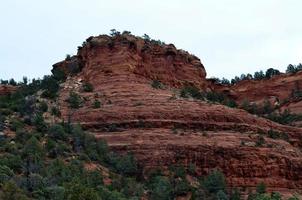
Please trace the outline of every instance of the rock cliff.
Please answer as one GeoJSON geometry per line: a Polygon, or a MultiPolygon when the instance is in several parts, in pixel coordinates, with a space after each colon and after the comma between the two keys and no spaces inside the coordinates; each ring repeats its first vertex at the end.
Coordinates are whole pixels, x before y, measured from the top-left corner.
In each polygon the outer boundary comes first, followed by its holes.
{"type": "MultiPolygon", "coordinates": [[[[226,175],[228,183],[232,186],[251,188],[255,187],[259,182],[264,182],[271,190],[298,191],[302,190],[302,178],[301,129],[282,125],[273,122],[250,114],[245,111],[203,101],[180,98],[178,89],[187,85],[194,85],[200,89],[221,91],[221,87],[210,85],[206,78],[205,69],[198,58],[182,50],[178,50],[172,45],[168,45],[140,38],[127,34],[122,34],[111,37],[104,35],[89,38],[79,50],[77,55],[68,60],[63,61],[54,65],[54,71],[59,69],[65,72],[68,76],[60,91],[59,102],[63,117],[75,123],[79,122],[96,137],[107,140],[112,149],[121,153],[133,152],[146,173],[150,169],[159,168],[166,168],[172,164],[188,166],[191,164],[195,165],[199,174],[207,174],[211,168],[220,168],[226,175]],[[81,97],[82,103],[80,109],[71,109],[66,101],[71,91],[78,93],[81,97]],[[84,92],[82,86],[88,83],[94,87],[93,91],[84,92]],[[161,87],[157,89],[151,86],[155,80],[160,82],[161,87]],[[279,135],[276,139],[271,138],[272,131],[279,135]],[[100,102],[100,107],[94,107],[95,101],[100,102]]],[[[276,96],[281,99],[285,98],[291,93],[282,87],[294,86],[298,78],[285,76],[284,80],[268,81],[262,81],[259,85],[244,83],[223,90],[232,94],[240,101],[248,95],[254,102],[260,100],[265,96],[276,96]],[[267,89],[260,90],[256,87],[263,87],[267,89]]]]}
{"type": "Polygon", "coordinates": [[[292,74],[282,74],[271,77],[273,78],[258,80],[244,80],[230,86],[218,85],[212,84],[213,89],[217,91],[222,92],[228,95],[234,99],[239,103],[244,101],[246,99],[252,102],[258,103],[262,103],[266,99],[271,100],[275,102],[277,101],[280,103],[294,99],[295,93],[301,91],[302,87],[302,71],[292,74]]]}

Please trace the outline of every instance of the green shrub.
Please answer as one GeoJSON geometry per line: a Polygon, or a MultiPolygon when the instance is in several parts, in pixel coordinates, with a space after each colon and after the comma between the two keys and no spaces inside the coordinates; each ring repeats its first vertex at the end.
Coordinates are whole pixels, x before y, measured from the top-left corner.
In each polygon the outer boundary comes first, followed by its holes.
{"type": "Polygon", "coordinates": [[[260,183],[256,186],[256,192],[259,194],[264,194],[266,191],[266,185],[262,182],[260,183]]]}
{"type": "Polygon", "coordinates": [[[18,131],[16,130],[21,129],[25,126],[24,125],[20,120],[14,119],[11,121],[11,125],[10,129],[13,131],[18,131]]]}
{"type": "Polygon", "coordinates": [[[259,147],[263,146],[264,143],[265,145],[265,140],[263,136],[262,135],[258,135],[256,143],[256,146],[259,147]]]}
{"type": "Polygon", "coordinates": [[[61,186],[49,186],[44,189],[45,193],[46,193],[45,196],[47,199],[56,200],[60,200],[64,199],[65,188],[61,186]]]}
{"type": "Polygon", "coordinates": [[[108,128],[106,129],[110,132],[114,132],[118,131],[118,128],[116,124],[109,124],[108,128]]]}
{"type": "Polygon", "coordinates": [[[101,107],[101,102],[99,100],[95,100],[93,104],[93,108],[95,108],[96,109],[101,107]]]}
{"type": "Polygon", "coordinates": [[[270,68],[268,70],[267,68],[266,75],[265,73],[266,78],[271,78],[272,77],[280,74],[280,71],[276,69],[270,68]]]}
{"type": "Polygon", "coordinates": [[[173,198],[173,189],[171,184],[167,178],[162,176],[157,176],[153,178],[152,179],[149,187],[150,189],[150,199],[153,200],[172,200],[173,198]]]}
{"type": "Polygon", "coordinates": [[[177,178],[179,177],[184,179],[186,175],[186,169],[182,166],[172,166],[171,170],[174,172],[174,177],[177,178]]]}
{"type": "Polygon", "coordinates": [[[265,117],[267,118],[278,123],[288,125],[286,124],[290,124],[297,121],[301,121],[302,119],[302,115],[300,114],[293,114],[288,110],[284,110],[284,111],[278,114],[276,113],[271,113],[265,117]]]}
{"type": "Polygon", "coordinates": [[[191,191],[191,187],[187,180],[184,178],[180,178],[182,179],[175,179],[174,182],[174,187],[173,192],[174,196],[179,196],[189,194],[187,193],[191,191]]]}
{"type": "Polygon", "coordinates": [[[42,94],[42,97],[47,98],[53,99],[53,98],[57,97],[57,93],[59,90],[59,84],[57,80],[52,76],[44,76],[43,80],[42,80],[40,88],[44,90],[42,94]]]}
{"type": "Polygon", "coordinates": [[[226,195],[224,191],[220,190],[219,190],[216,195],[216,199],[219,200],[229,200],[228,196],[226,195]]]}
{"type": "Polygon", "coordinates": [[[23,144],[26,140],[28,140],[31,134],[30,134],[24,129],[18,129],[15,133],[15,139],[18,143],[19,142],[23,144]]]}
{"type": "Polygon", "coordinates": [[[6,155],[1,155],[0,158],[0,165],[9,167],[11,169],[15,172],[19,172],[18,173],[21,171],[23,163],[22,162],[20,155],[8,154],[4,154],[6,155]]]}
{"type": "Polygon", "coordinates": [[[197,87],[193,86],[187,86],[183,88],[182,88],[180,92],[180,96],[183,98],[187,98],[191,97],[197,99],[202,99],[203,97],[202,93],[201,93],[197,87]]]}
{"type": "Polygon", "coordinates": [[[87,82],[83,84],[83,91],[86,92],[93,92],[93,88],[92,84],[91,84],[87,82]]]}
{"type": "Polygon", "coordinates": [[[54,116],[60,117],[61,115],[61,111],[56,107],[52,107],[51,110],[51,114],[54,116]]]}
{"type": "Polygon", "coordinates": [[[41,113],[37,113],[34,118],[34,124],[37,130],[38,131],[44,133],[42,132],[46,132],[47,128],[47,126],[41,113]]]}
{"type": "MultiPolygon", "coordinates": [[[[103,198],[101,199],[108,200],[127,200],[122,193],[119,192],[115,190],[112,191],[104,187],[99,187],[99,191],[97,192],[99,192],[101,197],[103,198]]],[[[136,200],[135,198],[132,200],[136,200]]]]}
{"type": "Polygon", "coordinates": [[[0,199],[7,200],[28,200],[30,199],[26,197],[25,192],[18,187],[14,182],[10,181],[3,183],[0,193],[0,199]]]}
{"type": "Polygon", "coordinates": [[[42,112],[47,112],[48,110],[48,106],[46,102],[45,101],[41,101],[43,102],[40,102],[39,106],[39,110],[42,112]]]}
{"type": "Polygon", "coordinates": [[[2,184],[8,181],[14,176],[14,172],[11,169],[5,165],[0,165],[0,184],[2,184]]]}
{"type": "Polygon", "coordinates": [[[207,92],[206,95],[206,99],[212,102],[216,102],[220,103],[224,102],[225,98],[226,99],[225,95],[221,94],[223,93],[211,92],[207,92]]]}
{"type": "Polygon", "coordinates": [[[68,61],[72,60],[71,59],[71,55],[70,54],[66,54],[65,60],[68,61]]]}
{"type": "Polygon", "coordinates": [[[195,175],[196,173],[196,165],[193,163],[189,163],[188,170],[188,171],[190,175],[195,175]]]}
{"type": "Polygon", "coordinates": [[[52,126],[51,126],[48,131],[48,134],[52,139],[57,140],[67,140],[67,135],[63,127],[63,126],[56,124],[52,126]]]}
{"type": "Polygon", "coordinates": [[[236,188],[232,190],[230,196],[230,200],[241,200],[240,190],[239,192],[238,188],[236,188]]]}
{"type": "MultiPolygon", "coordinates": [[[[45,188],[46,184],[46,182],[45,178],[44,178],[40,175],[36,173],[31,173],[27,178],[27,189],[30,191],[40,191],[45,188]]],[[[37,196],[39,196],[38,194],[37,196]]]]}
{"type": "Polygon", "coordinates": [[[236,108],[238,106],[236,102],[232,99],[226,99],[226,102],[223,104],[231,108],[236,108]]]}
{"type": "Polygon", "coordinates": [[[97,192],[97,191],[92,188],[88,187],[84,185],[79,182],[72,182],[67,184],[66,185],[66,189],[64,197],[64,199],[69,200],[81,200],[79,199],[86,200],[99,200],[100,198],[97,192]]]}
{"type": "Polygon", "coordinates": [[[67,100],[69,104],[70,107],[74,109],[75,109],[79,108],[82,102],[81,98],[78,94],[74,92],[70,92],[69,97],[67,100]]]}
{"type": "Polygon", "coordinates": [[[113,155],[111,161],[110,161],[113,165],[116,171],[121,174],[123,175],[130,176],[136,175],[138,172],[138,166],[134,157],[132,154],[129,154],[121,156],[115,155],[113,155]]]}
{"type": "Polygon", "coordinates": [[[41,144],[37,138],[33,137],[31,137],[26,143],[23,148],[21,153],[24,163],[25,163],[24,168],[25,173],[27,173],[27,174],[40,172],[42,166],[42,162],[44,159],[44,153],[43,148],[41,144]]]}
{"type": "Polygon", "coordinates": [[[210,193],[217,193],[219,191],[225,191],[226,187],[225,177],[224,177],[223,173],[215,169],[207,176],[206,176],[202,182],[202,184],[206,190],[210,193]]]}
{"type": "Polygon", "coordinates": [[[268,132],[268,137],[272,138],[273,139],[282,139],[286,141],[288,141],[289,137],[287,133],[278,132],[273,130],[274,129],[270,129],[268,132]]]}
{"type": "Polygon", "coordinates": [[[61,81],[66,79],[66,75],[64,71],[63,71],[59,68],[55,68],[52,70],[53,76],[56,80],[61,81]]]}
{"type": "Polygon", "coordinates": [[[267,98],[263,103],[263,114],[267,114],[271,113],[274,109],[269,100],[267,98]]]}
{"type": "Polygon", "coordinates": [[[286,73],[295,73],[299,71],[297,68],[298,67],[293,66],[295,65],[289,64],[286,70],[286,73]]]}
{"type": "Polygon", "coordinates": [[[280,193],[278,192],[272,192],[271,195],[271,199],[274,200],[282,200],[282,197],[280,193]]]}
{"type": "Polygon", "coordinates": [[[9,84],[15,86],[17,85],[17,82],[12,78],[9,80],[9,84]]]}
{"type": "Polygon", "coordinates": [[[164,89],[164,85],[158,80],[153,80],[151,84],[152,87],[156,89],[164,89]]]}

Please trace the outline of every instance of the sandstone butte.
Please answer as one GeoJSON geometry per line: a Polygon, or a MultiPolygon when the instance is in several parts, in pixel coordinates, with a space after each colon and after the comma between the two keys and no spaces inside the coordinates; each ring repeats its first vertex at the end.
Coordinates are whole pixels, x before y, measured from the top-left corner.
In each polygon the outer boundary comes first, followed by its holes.
{"type": "MultiPolygon", "coordinates": [[[[55,64],[53,70],[60,69],[69,75],[61,87],[58,103],[64,118],[83,125],[83,127],[98,138],[106,140],[112,150],[122,153],[132,152],[146,173],[151,169],[158,168],[166,168],[174,164],[186,165],[195,164],[200,175],[204,175],[214,168],[218,168],[223,171],[230,186],[250,188],[254,188],[259,182],[264,182],[271,191],[279,191],[285,193],[302,192],[302,155],[301,151],[302,143],[301,137],[302,129],[278,124],[263,118],[252,115],[243,110],[231,108],[221,105],[197,100],[180,98],[176,91],[184,86],[193,85],[205,91],[217,91],[225,93],[239,102],[246,98],[252,101],[259,102],[266,98],[284,99],[288,97],[291,91],[302,79],[302,74],[298,73],[294,75],[280,75],[268,80],[256,81],[243,81],[233,86],[228,87],[214,84],[206,79],[206,71],[200,60],[195,56],[185,51],[176,49],[174,45],[160,44],[127,34],[112,37],[104,35],[88,38],[76,55],[67,60],[55,64]],[[84,100],[80,109],[70,109],[66,101],[71,91],[78,92],[84,100]],[[267,134],[270,129],[289,136],[289,140],[275,139],[268,138],[267,134]],[[82,92],[82,85],[86,82],[93,84],[94,92],[82,92]],[[151,86],[153,80],[159,80],[165,87],[161,89],[156,89],[151,86]],[[256,145],[259,138],[259,133],[264,133],[265,145],[256,145]],[[101,107],[96,109],[92,107],[94,100],[101,101],[101,107]],[[72,74],[76,67],[80,72],[72,74]]],[[[290,102],[287,106],[298,107],[302,111],[301,102],[290,102]]]]}

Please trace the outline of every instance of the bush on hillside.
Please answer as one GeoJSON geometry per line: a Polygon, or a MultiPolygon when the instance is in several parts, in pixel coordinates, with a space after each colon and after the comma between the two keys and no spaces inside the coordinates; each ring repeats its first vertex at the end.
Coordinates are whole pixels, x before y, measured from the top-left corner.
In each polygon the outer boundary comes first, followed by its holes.
{"type": "Polygon", "coordinates": [[[67,100],[67,101],[69,104],[70,108],[76,109],[80,108],[80,106],[82,102],[81,98],[78,94],[74,92],[70,92],[69,97],[67,100]]]}

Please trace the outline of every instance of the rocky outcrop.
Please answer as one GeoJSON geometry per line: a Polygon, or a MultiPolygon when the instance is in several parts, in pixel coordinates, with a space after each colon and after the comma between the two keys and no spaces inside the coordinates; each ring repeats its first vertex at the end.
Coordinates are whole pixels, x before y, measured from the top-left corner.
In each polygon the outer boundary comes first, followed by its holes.
{"type": "Polygon", "coordinates": [[[295,120],[289,124],[292,126],[302,127],[302,121],[300,116],[302,116],[302,71],[298,71],[300,72],[276,75],[269,79],[255,80],[244,80],[237,83],[233,85],[228,85],[216,84],[212,81],[208,80],[211,90],[224,94],[228,97],[236,101],[241,108],[244,104],[249,103],[256,109],[261,113],[265,105],[269,102],[270,109],[273,113],[278,114],[290,113],[290,115],[296,115],[295,120]]]}
{"type": "MultiPolygon", "coordinates": [[[[63,117],[81,125],[97,137],[106,140],[112,149],[121,153],[133,152],[146,173],[149,169],[161,167],[165,168],[173,164],[179,164],[187,166],[192,162],[197,168],[197,173],[202,174],[208,173],[210,169],[217,167],[223,170],[230,185],[252,188],[262,181],[266,183],[271,189],[296,190],[302,190],[301,173],[301,129],[278,124],[250,114],[242,110],[190,99],[180,98],[178,88],[191,84],[205,90],[213,88],[206,79],[206,74],[204,68],[199,59],[182,50],[178,50],[173,46],[149,41],[126,34],[112,37],[102,35],[89,38],[73,59],[80,64],[80,73],[70,73],[67,60],[55,65],[54,69],[60,69],[70,75],[61,87],[59,101],[63,117]],[[71,91],[77,92],[82,97],[82,106],[78,109],[71,109],[66,101],[71,91]],[[82,85],[88,81],[94,88],[93,92],[83,92],[82,85]],[[159,80],[164,86],[160,89],[156,89],[151,86],[153,80],[159,80]],[[270,139],[268,134],[271,129],[278,134],[278,139],[270,139]],[[95,100],[101,103],[100,108],[94,107],[95,100]]],[[[232,91],[239,99],[244,97],[249,89],[233,89],[240,86],[224,89],[232,91]]],[[[260,93],[255,93],[254,97],[256,102],[260,93]]],[[[269,84],[263,80],[263,84],[270,88],[269,84]]],[[[280,92],[280,98],[288,95],[280,92]]],[[[267,89],[269,96],[271,89],[267,89]]]]}
{"type": "Polygon", "coordinates": [[[180,87],[186,85],[195,85],[201,88],[207,88],[207,83],[205,79],[206,75],[205,69],[198,58],[183,50],[176,49],[172,44],[168,45],[153,41],[146,40],[130,35],[124,34],[119,36],[111,37],[104,35],[88,38],[83,47],[80,47],[77,56],[54,65],[54,69],[60,69],[65,72],[70,73],[75,67],[76,69],[86,67],[83,71],[83,75],[87,80],[92,82],[95,81],[95,76],[104,73],[109,75],[118,74],[132,74],[143,77],[149,80],[157,80],[170,87],[180,87]]]}
{"type": "Polygon", "coordinates": [[[8,95],[16,91],[18,88],[17,86],[7,85],[0,85],[0,96],[7,95],[8,95]]]}
{"type": "Polygon", "coordinates": [[[250,134],[243,134],[238,132],[228,131],[216,131],[212,132],[202,131],[183,130],[159,129],[134,129],[121,132],[103,133],[95,134],[100,138],[106,139],[113,149],[121,153],[129,152],[134,152],[139,161],[147,168],[152,169],[159,167],[166,169],[172,165],[177,165],[181,164],[185,166],[193,165],[197,167],[197,174],[204,175],[214,168],[218,168],[222,169],[226,176],[230,186],[251,188],[263,181],[271,190],[282,191],[285,189],[301,189],[302,179],[301,169],[302,155],[300,151],[285,141],[266,138],[266,143],[257,147],[257,136],[250,134]]]}
{"type": "Polygon", "coordinates": [[[213,89],[216,91],[221,92],[236,100],[238,103],[242,103],[245,100],[249,100],[250,102],[261,103],[265,100],[270,100],[274,102],[283,103],[281,102],[287,101],[294,98],[296,92],[301,92],[302,88],[302,71],[292,74],[283,74],[274,76],[270,79],[254,80],[244,80],[230,86],[220,85],[216,84],[212,84],[213,89]]]}

